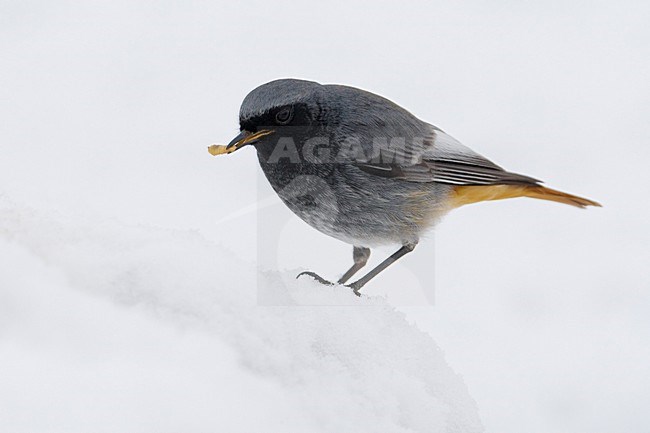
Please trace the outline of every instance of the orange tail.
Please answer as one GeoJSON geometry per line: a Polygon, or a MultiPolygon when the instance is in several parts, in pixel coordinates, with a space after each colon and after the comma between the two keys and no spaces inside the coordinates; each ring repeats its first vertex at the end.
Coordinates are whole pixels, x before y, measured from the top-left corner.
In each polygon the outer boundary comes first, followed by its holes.
{"type": "Polygon", "coordinates": [[[595,206],[602,207],[599,203],[591,200],[549,188],[539,185],[472,185],[470,186],[455,186],[452,198],[452,206],[455,208],[463,205],[490,200],[496,200],[519,197],[527,197],[558,202],[582,208],[589,206],[595,206]]]}

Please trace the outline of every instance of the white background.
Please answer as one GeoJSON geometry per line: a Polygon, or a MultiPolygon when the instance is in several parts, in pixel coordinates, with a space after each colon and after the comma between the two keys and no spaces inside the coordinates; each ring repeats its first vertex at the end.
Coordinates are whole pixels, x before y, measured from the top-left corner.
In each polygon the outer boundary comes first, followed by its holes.
{"type": "MultiPolygon", "coordinates": [[[[206,154],[207,144],[227,141],[236,134],[239,104],[249,90],[274,78],[291,77],[358,86],[388,97],[508,169],[546,180],[550,186],[599,200],[605,207],[583,211],[557,204],[523,199],[474,205],[453,212],[414,253],[366,288],[367,295],[385,295],[437,340],[452,368],[464,378],[488,432],[645,432],[650,424],[647,406],[650,397],[649,314],[647,196],[650,140],[647,124],[650,113],[650,5],[640,2],[357,2],[156,2],[134,1],[88,2],[0,2],[0,195],[42,211],[112,218],[125,223],[196,231],[246,262],[255,262],[258,226],[255,212],[237,213],[273,193],[261,180],[253,148],[215,159],[206,154]],[[424,302],[418,287],[435,282],[435,306],[424,302]]],[[[350,264],[351,248],[312,230],[286,213],[288,222],[282,229],[278,268],[294,270],[309,268],[334,277],[350,264]]],[[[392,250],[374,251],[374,263],[392,250]]]]}

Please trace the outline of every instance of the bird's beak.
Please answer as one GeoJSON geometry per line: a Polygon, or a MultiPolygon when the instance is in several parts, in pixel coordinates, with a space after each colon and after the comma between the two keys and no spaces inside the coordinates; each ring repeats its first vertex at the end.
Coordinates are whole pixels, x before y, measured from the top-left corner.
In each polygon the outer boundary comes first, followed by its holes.
{"type": "Polygon", "coordinates": [[[266,129],[253,133],[246,131],[241,131],[227,146],[214,144],[208,147],[209,153],[213,155],[228,154],[234,152],[244,146],[254,143],[263,137],[273,133],[275,131],[266,129]]]}

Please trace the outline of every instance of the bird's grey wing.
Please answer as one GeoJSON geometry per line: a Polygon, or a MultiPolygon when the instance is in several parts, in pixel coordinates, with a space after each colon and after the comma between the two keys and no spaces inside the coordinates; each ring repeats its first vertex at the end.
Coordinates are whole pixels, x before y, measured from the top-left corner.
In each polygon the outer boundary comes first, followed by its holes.
{"type": "Polygon", "coordinates": [[[391,148],[390,161],[381,158],[371,161],[354,163],[362,170],[374,175],[414,182],[434,182],[455,185],[538,184],[539,180],[526,176],[508,172],[486,158],[465,146],[455,139],[438,128],[429,125],[422,139],[414,139],[398,148],[391,148]]]}

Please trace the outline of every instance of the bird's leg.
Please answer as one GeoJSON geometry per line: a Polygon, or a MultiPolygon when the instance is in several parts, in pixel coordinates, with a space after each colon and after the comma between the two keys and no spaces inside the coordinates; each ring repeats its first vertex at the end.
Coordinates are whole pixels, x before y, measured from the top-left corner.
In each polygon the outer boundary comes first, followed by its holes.
{"type": "Polygon", "coordinates": [[[353,257],[354,263],[343,275],[337,282],[339,284],[344,284],[350,278],[358,271],[366,265],[370,255],[370,250],[369,248],[353,246],[353,257]]]}
{"type": "Polygon", "coordinates": [[[369,281],[400,258],[410,252],[414,250],[416,243],[402,245],[400,249],[387,258],[364,276],[358,280],[346,286],[351,288],[357,296],[360,296],[359,290],[369,281]]]}
{"type": "MultiPolygon", "coordinates": [[[[410,243],[404,245],[398,250],[379,264],[364,276],[358,280],[346,286],[352,289],[357,296],[360,296],[359,290],[373,278],[403,256],[414,250],[417,243],[410,243]]],[[[340,278],[339,284],[343,283],[366,264],[371,250],[364,248],[359,248],[355,247],[353,251],[353,255],[355,259],[355,264],[340,278]],[[359,262],[356,261],[359,256],[359,262]]],[[[334,283],[324,279],[314,272],[308,271],[304,271],[297,275],[297,278],[303,275],[308,275],[324,285],[334,285],[334,283]]]]}
{"type": "MultiPolygon", "coordinates": [[[[337,282],[337,284],[343,284],[359,270],[365,266],[370,255],[370,249],[367,248],[354,246],[353,249],[353,257],[354,263],[351,268],[347,270],[341,278],[337,282]]],[[[310,276],[322,284],[327,285],[334,285],[334,283],[329,281],[312,271],[304,271],[295,276],[297,278],[303,275],[307,275],[310,276]]]]}

